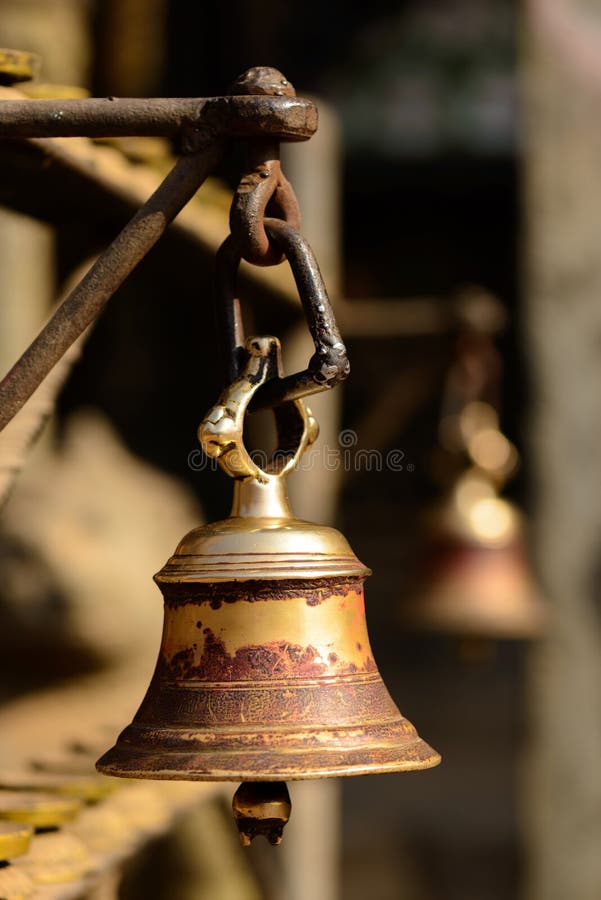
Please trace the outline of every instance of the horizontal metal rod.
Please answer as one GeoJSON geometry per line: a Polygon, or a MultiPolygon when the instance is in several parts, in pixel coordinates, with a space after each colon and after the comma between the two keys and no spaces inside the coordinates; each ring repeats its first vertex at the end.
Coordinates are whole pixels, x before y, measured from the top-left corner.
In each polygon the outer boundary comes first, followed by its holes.
{"type": "Polygon", "coordinates": [[[267,137],[287,141],[299,141],[309,139],[317,129],[317,110],[313,101],[295,97],[262,95],[204,98],[117,98],[5,100],[0,101],[0,138],[73,137],[157,136],[172,137],[206,131],[213,137],[267,137]]]}
{"type": "Polygon", "coordinates": [[[101,255],[81,281],[56,311],[36,338],[0,383],[0,431],[6,425],[25,403],[57,362],[74,342],[100,313],[112,295],[163,234],[170,223],[190,199],[217,164],[223,152],[222,143],[215,142],[198,152],[181,158],[154,193],[101,255]]]}

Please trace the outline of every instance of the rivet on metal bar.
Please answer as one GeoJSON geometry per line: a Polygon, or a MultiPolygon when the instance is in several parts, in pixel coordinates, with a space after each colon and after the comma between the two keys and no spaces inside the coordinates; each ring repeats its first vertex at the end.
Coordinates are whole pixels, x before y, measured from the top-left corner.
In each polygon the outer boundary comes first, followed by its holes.
{"type": "MultiPolygon", "coordinates": [[[[301,221],[299,206],[293,189],[282,172],[280,161],[280,144],[278,140],[255,137],[248,141],[248,160],[247,169],[240,181],[233,199],[230,212],[230,228],[241,257],[250,263],[260,266],[270,266],[280,264],[285,257],[279,248],[270,241],[263,222],[265,215],[282,219],[290,224],[295,230],[300,231],[301,221]]],[[[264,91],[295,98],[295,89],[277,69],[257,67],[246,72],[230,87],[230,94],[245,95],[264,91]]]]}

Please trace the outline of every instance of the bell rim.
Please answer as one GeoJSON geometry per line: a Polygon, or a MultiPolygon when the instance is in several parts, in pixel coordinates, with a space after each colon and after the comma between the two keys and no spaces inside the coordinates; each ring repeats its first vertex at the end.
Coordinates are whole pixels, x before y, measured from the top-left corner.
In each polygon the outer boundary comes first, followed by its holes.
{"type": "Polygon", "coordinates": [[[96,764],[99,772],[126,779],[137,779],[167,781],[220,782],[265,782],[323,780],[328,778],[351,777],[385,774],[405,773],[425,771],[438,767],[442,761],[441,755],[426,744],[432,755],[422,759],[392,763],[374,763],[367,765],[352,765],[313,770],[300,773],[282,768],[276,772],[267,774],[248,769],[232,771],[205,773],[188,772],[184,774],[180,771],[165,769],[149,771],[141,771],[132,768],[130,772],[116,766],[96,764]]]}
{"type": "Polygon", "coordinates": [[[268,750],[264,746],[252,749],[233,745],[199,749],[175,749],[122,741],[122,736],[96,763],[96,769],[106,775],[163,780],[220,781],[288,781],[425,770],[436,767],[441,761],[441,755],[424,741],[411,723],[401,716],[396,725],[409,731],[385,738],[377,731],[377,725],[365,728],[362,739],[353,745],[342,746],[324,743],[319,746],[309,746],[301,739],[284,749],[268,750]]]}

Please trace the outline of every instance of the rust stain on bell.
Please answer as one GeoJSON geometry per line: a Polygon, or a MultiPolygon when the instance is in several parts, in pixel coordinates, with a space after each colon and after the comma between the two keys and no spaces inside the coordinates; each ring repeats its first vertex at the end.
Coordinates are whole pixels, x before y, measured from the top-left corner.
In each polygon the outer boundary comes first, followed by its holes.
{"type": "MultiPolygon", "coordinates": [[[[258,360],[274,350],[273,337],[249,348],[249,368],[221,401],[220,410],[227,409],[234,423],[224,423],[222,415],[209,414],[200,434],[218,457],[220,447],[236,447],[237,458],[223,465],[236,468],[234,509],[228,519],[198,528],[187,535],[155,579],[165,598],[165,622],[158,662],[149,690],[135,717],[97,767],[106,774],[133,777],[261,782],[423,769],[436,765],[441,757],[420,738],[412,724],[399,713],[378,672],[369,643],[364,612],[363,581],[370,571],[357,559],[344,537],[335,529],[294,519],[287,505],[283,475],[297,460],[292,456],[278,474],[253,468],[252,475],[244,475],[245,453],[241,437],[244,409],[268,372],[256,377],[258,360]]],[[[303,434],[297,456],[317,433],[314,421],[300,400],[289,404],[297,417],[297,431],[303,434]]]]}

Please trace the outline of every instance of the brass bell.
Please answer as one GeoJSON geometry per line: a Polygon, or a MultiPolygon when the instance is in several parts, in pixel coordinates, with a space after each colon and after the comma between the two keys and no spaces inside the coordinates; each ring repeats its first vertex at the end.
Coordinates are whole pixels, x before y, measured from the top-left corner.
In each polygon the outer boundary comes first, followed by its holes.
{"type": "MultiPolygon", "coordinates": [[[[242,437],[246,410],[256,390],[279,370],[279,343],[275,337],[251,338],[246,343],[247,365],[203,422],[198,431],[202,446],[234,480],[234,502],[230,518],[192,530],[155,578],[165,598],[165,621],[158,663],[148,691],[133,721],[96,765],[101,772],[118,777],[263,782],[426,769],[439,763],[441,757],[419,737],[413,725],[399,713],[381,678],[370,647],[364,612],[363,581],[370,573],[337,530],[295,519],[288,506],[285,477],[317,435],[317,424],[301,400],[286,402],[274,409],[280,447],[262,469],[245,449],[242,437]]],[[[257,787],[239,794],[234,808],[246,843],[258,832],[277,843],[289,812],[284,793],[257,787]]]]}
{"type": "Polygon", "coordinates": [[[468,470],[457,482],[441,506],[430,513],[424,528],[422,552],[414,595],[403,607],[403,621],[417,629],[454,635],[461,638],[490,639],[502,638],[531,639],[538,638],[546,626],[547,614],[543,600],[530,572],[525,551],[523,518],[515,505],[498,495],[495,486],[482,472],[468,470]]]}
{"type": "Polygon", "coordinates": [[[547,611],[527,562],[524,519],[517,507],[501,495],[502,488],[518,467],[518,451],[501,430],[498,413],[502,359],[494,345],[493,336],[505,322],[501,304],[477,288],[464,294],[459,311],[459,331],[454,358],[446,377],[439,431],[439,444],[435,457],[438,478],[445,486],[444,500],[427,515],[422,534],[422,549],[412,591],[401,607],[402,623],[416,629],[452,635],[467,641],[463,649],[475,649],[475,642],[501,638],[532,639],[540,636],[547,623],[547,611]]]}

